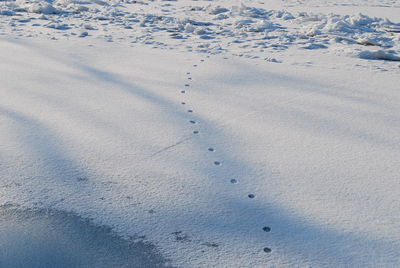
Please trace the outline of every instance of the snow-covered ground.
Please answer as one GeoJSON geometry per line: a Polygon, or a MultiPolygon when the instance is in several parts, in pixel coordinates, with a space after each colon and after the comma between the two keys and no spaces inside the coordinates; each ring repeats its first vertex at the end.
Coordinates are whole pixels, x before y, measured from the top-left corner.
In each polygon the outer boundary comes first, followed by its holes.
{"type": "Polygon", "coordinates": [[[394,0],[342,1],[337,0],[211,1],[101,1],[17,1],[0,2],[0,205],[11,204],[23,207],[72,212],[97,224],[109,226],[122,237],[140,237],[152,245],[175,267],[400,267],[400,134],[400,4],[394,0]]]}
{"type": "MultiPolygon", "coordinates": [[[[0,29],[3,35],[13,34],[23,37],[42,37],[50,39],[66,40],[89,37],[109,41],[144,44],[163,49],[175,49],[216,54],[224,53],[254,58],[270,58],[276,54],[283,58],[282,52],[294,48],[314,50],[328,48],[330,53],[343,54],[355,57],[400,60],[396,52],[400,49],[399,42],[400,23],[393,22],[389,19],[399,19],[400,5],[395,3],[386,8],[381,17],[376,17],[376,6],[364,8],[368,15],[354,14],[355,10],[346,6],[344,10],[339,8],[339,13],[351,9],[347,14],[323,13],[316,13],[316,3],[309,3],[310,7],[305,8],[303,3],[286,2],[270,4],[256,1],[143,1],[92,1],[56,0],[51,3],[41,0],[19,0],[14,2],[6,2],[0,7],[0,12],[3,16],[0,29]],[[373,46],[372,50],[367,48],[373,46]]],[[[326,5],[330,12],[341,4],[326,5]]]]}
{"type": "Polygon", "coordinates": [[[152,245],[139,240],[134,241],[125,239],[113,234],[109,227],[93,225],[90,221],[69,213],[45,209],[21,209],[16,206],[9,205],[0,207],[0,267],[27,267],[32,268],[55,267],[60,268],[85,267],[108,268],[112,267],[133,268],[150,268],[169,267],[166,260],[161,257],[152,245]]]}

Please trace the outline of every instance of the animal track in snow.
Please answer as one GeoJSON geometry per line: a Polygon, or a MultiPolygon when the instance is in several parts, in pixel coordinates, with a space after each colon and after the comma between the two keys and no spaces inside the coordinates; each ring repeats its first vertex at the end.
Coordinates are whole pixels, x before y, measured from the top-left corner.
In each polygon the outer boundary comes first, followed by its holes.
{"type": "Polygon", "coordinates": [[[215,248],[219,246],[219,245],[215,243],[205,242],[207,243],[203,243],[202,245],[206,245],[204,246],[215,248]]]}
{"type": "Polygon", "coordinates": [[[261,229],[265,232],[270,232],[271,230],[271,228],[267,226],[266,226],[261,229]]]}
{"type": "Polygon", "coordinates": [[[179,231],[171,233],[176,236],[175,237],[176,241],[187,242],[191,242],[191,238],[187,235],[182,233],[182,231],[179,231]]]}
{"type": "Polygon", "coordinates": [[[262,250],[266,253],[270,253],[272,250],[270,248],[266,247],[262,250]]]}
{"type": "Polygon", "coordinates": [[[86,177],[79,177],[78,176],[77,181],[81,182],[90,180],[86,177]]]}
{"type": "MultiPolygon", "coordinates": [[[[188,237],[184,236],[180,236],[178,232],[176,235],[176,240],[179,241],[183,241],[187,240],[188,237]]],[[[267,226],[265,226],[261,229],[265,232],[271,232],[271,227],[267,226]]],[[[267,247],[264,247],[263,250],[266,253],[270,253],[272,252],[271,248],[267,247]]],[[[214,166],[221,166],[223,162],[219,161],[215,161],[213,162],[214,166]]],[[[228,181],[232,184],[237,184],[238,180],[234,178],[228,181]]],[[[255,199],[256,195],[254,194],[248,194],[247,197],[251,199],[255,199]]],[[[207,148],[208,152],[215,152],[215,148],[211,147],[207,148]]],[[[194,120],[189,120],[189,123],[193,124],[197,124],[198,123],[194,120]]],[[[199,134],[199,130],[195,130],[191,132],[194,134],[199,134]]],[[[193,109],[188,109],[187,112],[189,113],[193,113],[193,109]]],[[[184,94],[186,93],[186,90],[181,90],[181,93],[184,94]]],[[[187,88],[190,87],[190,84],[183,85],[187,88]]],[[[186,71],[186,75],[191,75],[191,73],[186,71]]],[[[186,102],[181,102],[182,106],[186,104],[186,102]]],[[[194,63],[193,67],[197,67],[199,65],[195,64],[194,63]]],[[[192,80],[192,77],[188,77],[187,80],[192,80]]],[[[205,62],[202,58],[201,62],[205,62]]]]}

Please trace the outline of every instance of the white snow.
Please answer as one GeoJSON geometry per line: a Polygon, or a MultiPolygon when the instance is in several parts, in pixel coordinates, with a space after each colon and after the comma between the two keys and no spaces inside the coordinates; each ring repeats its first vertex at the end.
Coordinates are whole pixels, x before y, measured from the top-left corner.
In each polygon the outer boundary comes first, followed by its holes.
{"type": "Polygon", "coordinates": [[[400,235],[400,119],[399,92],[400,19],[393,15],[400,10],[398,3],[389,0],[347,1],[332,0],[216,1],[118,1],[57,1],[0,1],[0,205],[12,204],[24,207],[72,212],[97,224],[109,226],[124,238],[142,236],[177,267],[399,267],[400,235]],[[366,11],[361,14],[353,9],[366,11]]]}
{"type": "Polygon", "coordinates": [[[226,53],[258,58],[258,54],[281,52],[293,46],[315,49],[328,47],[337,53],[343,53],[343,50],[357,50],[360,45],[372,45],[384,48],[389,55],[391,50],[398,50],[399,36],[397,34],[400,24],[383,17],[379,18],[361,14],[348,15],[319,13],[270,9],[264,5],[252,6],[252,0],[244,3],[227,2],[215,3],[196,1],[177,1],[176,7],[172,1],[166,5],[164,1],[142,2],[95,1],[86,2],[58,0],[51,3],[39,0],[19,0],[15,2],[6,2],[1,8],[1,13],[11,15],[4,18],[3,23],[14,26],[2,28],[5,33],[11,29],[18,32],[19,36],[47,35],[51,39],[67,39],[81,36],[82,29],[89,30],[94,37],[112,41],[116,39],[134,43],[138,42],[156,47],[209,53],[213,54],[226,53]],[[86,22],[97,23],[96,27],[88,26],[86,22]],[[47,15],[39,17],[31,13],[41,13],[47,15]],[[361,43],[357,40],[369,40],[361,43]],[[46,28],[54,29],[48,32],[46,28]]]}
{"type": "Polygon", "coordinates": [[[388,53],[384,51],[380,50],[376,51],[363,51],[359,54],[360,58],[369,59],[381,60],[400,61],[400,57],[395,55],[395,51],[394,53],[388,53]]]}

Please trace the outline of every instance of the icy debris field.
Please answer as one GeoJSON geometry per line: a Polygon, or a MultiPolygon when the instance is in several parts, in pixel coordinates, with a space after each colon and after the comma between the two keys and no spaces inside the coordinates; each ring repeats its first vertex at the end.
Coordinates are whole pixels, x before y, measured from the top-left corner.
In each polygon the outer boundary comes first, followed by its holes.
{"type": "MultiPolygon", "coordinates": [[[[3,35],[13,30],[19,36],[31,37],[43,35],[51,39],[65,39],[86,37],[104,39],[108,41],[123,40],[127,42],[144,44],[166,49],[176,49],[214,54],[226,53],[255,58],[289,49],[292,46],[305,49],[328,49],[334,52],[356,56],[365,51],[374,50],[369,54],[369,58],[383,59],[398,61],[400,23],[397,15],[397,21],[360,14],[350,15],[328,14],[299,11],[276,10],[268,8],[268,2],[261,4],[255,0],[257,8],[249,1],[235,4],[236,1],[157,1],[76,1],[71,0],[35,1],[18,0],[2,2],[0,13],[4,16],[1,20],[1,31],[3,35]]],[[[288,7],[301,6],[306,3],[293,1],[283,1],[288,7]]],[[[393,5],[399,11],[400,5],[393,5]]]]}
{"type": "Polygon", "coordinates": [[[0,1],[0,267],[167,267],[198,268],[335,267],[400,267],[400,50],[400,3],[392,0],[312,0],[124,1],[89,0],[77,1],[0,1]]]}

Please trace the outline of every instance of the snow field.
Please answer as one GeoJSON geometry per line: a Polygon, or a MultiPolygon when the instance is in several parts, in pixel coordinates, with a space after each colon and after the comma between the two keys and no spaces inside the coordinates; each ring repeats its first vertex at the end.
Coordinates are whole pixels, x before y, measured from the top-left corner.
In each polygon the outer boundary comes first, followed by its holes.
{"type": "Polygon", "coordinates": [[[135,237],[152,244],[176,267],[398,267],[400,246],[399,217],[400,130],[398,76],[399,24],[394,15],[399,6],[389,0],[352,1],[351,8],[364,8],[368,15],[341,13],[350,10],[349,4],[341,1],[195,1],[14,1],[0,2],[0,205],[15,204],[25,207],[72,212],[97,224],[109,226],[123,238],[135,237]],[[384,13],[396,19],[385,19],[384,13]]]}

